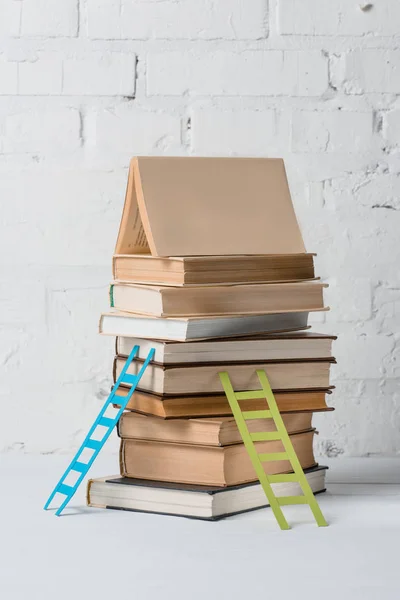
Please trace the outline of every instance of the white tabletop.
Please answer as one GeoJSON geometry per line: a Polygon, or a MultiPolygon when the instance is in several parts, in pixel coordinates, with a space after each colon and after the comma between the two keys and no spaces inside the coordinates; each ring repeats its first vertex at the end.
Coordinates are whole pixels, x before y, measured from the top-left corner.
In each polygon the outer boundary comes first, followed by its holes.
{"type": "MultiPolygon", "coordinates": [[[[43,511],[42,506],[68,463],[68,456],[30,456],[10,454],[0,456],[1,495],[0,594],[4,600],[68,600],[128,598],[134,600],[199,600],[221,598],[232,600],[247,598],[291,598],[357,600],[398,600],[400,595],[399,558],[398,550],[400,535],[400,484],[350,483],[353,477],[360,482],[359,473],[371,474],[371,465],[381,466],[374,473],[400,473],[399,460],[367,463],[370,459],[331,462],[330,480],[340,480],[346,483],[329,483],[329,493],[317,497],[329,524],[329,528],[317,528],[307,506],[284,507],[284,512],[293,528],[289,531],[279,531],[269,508],[215,522],[209,522],[120,511],[91,509],[84,506],[84,484],[62,517],[43,511]]],[[[100,456],[91,473],[92,477],[117,473],[117,456],[100,456]]]]}

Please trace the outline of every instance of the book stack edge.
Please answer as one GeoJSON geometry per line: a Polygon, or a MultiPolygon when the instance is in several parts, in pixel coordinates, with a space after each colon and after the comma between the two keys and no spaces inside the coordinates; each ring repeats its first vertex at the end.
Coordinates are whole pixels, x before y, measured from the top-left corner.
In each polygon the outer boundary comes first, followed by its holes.
{"type": "MultiPolygon", "coordinates": [[[[149,365],[119,422],[120,450],[120,474],[89,481],[87,496],[89,505],[208,519],[217,519],[268,505],[240,436],[217,373],[228,371],[235,391],[258,389],[257,368],[266,372],[295,449],[314,493],[325,490],[325,467],[319,467],[314,459],[312,413],[332,410],[325,400],[331,392],[330,373],[333,337],[309,331],[308,313],[324,310],[323,285],[315,276],[313,254],[306,254],[290,197],[283,162],[278,159],[211,159],[150,157],[132,160],[125,203],[113,266],[113,280],[110,290],[110,310],[101,316],[100,333],[116,336],[116,354],[113,365],[114,383],[134,345],[140,345],[139,355],[128,371],[136,375],[150,348],[155,348],[154,360],[149,365]],[[260,221],[268,224],[270,238],[253,238],[260,221]],[[230,208],[224,228],[217,226],[227,202],[230,208]],[[243,231],[236,244],[226,233],[226,225],[234,232],[243,231]],[[251,206],[246,206],[247,198],[250,187],[252,194],[251,206]]],[[[292,468],[287,460],[263,463],[268,474],[289,472],[292,468]]],[[[296,483],[273,484],[277,496],[300,493],[296,483]]],[[[272,420],[247,421],[251,432],[275,429],[272,420]]],[[[283,449],[280,441],[257,442],[260,452],[279,452],[283,449]]],[[[246,401],[246,411],[267,408],[263,400],[246,401]]]]}

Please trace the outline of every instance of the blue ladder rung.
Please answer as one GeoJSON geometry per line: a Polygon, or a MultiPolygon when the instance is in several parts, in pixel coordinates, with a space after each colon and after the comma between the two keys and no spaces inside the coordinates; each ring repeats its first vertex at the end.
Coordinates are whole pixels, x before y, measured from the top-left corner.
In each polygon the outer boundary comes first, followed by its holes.
{"type": "Polygon", "coordinates": [[[115,419],[111,419],[106,417],[101,417],[98,422],[97,425],[108,427],[110,427],[114,426],[115,422],[115,419]]]}
{"type": "Polygon", "coordinates": [[[91,449],[96,450],[100,449],[102,445],[101,441],[98,441],[90,439],[86,441],[84,445],[88,448],[91,449]]]}
{"type": "Polygon", "coordinates": [[[71,468],[71,470],[73,470],[81,473],[85,473],[88,468],[88,464],[85,464],[81,462],[75,462],[71,468]]]}
{"type": "Polygon", "coordinates": [[[59,493],[69,496],[75,492],[75,488],[64,484],[62,484],[58,486],[57,491],[59,493]]]}
{"type": "Polygon", "coordinates": [[[137,382],[137,375],[125,374],[121,380],[122,383],[126,383],[128,384],[135,385],[137,382]]]}

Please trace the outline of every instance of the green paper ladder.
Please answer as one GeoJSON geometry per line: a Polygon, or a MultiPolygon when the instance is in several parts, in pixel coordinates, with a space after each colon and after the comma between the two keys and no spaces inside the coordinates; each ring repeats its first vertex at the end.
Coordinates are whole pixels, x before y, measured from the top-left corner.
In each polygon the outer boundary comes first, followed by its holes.
{"type": "Polygon", "coordinates": [[[314,516],[318,526],[328,526],[304,473],[287,431],[265,372],[261,370],[256,370],[262,390],[235,392],[227,372],[220,372],[219,376],[243,441],[252,463],[269,503],[281,529],[286,530],[290,528],[280,506],[289,505],[308,504],[314,516]],[[282,482],[298,482],[304,495],[276,497],[270,484],[282,482]],[[279,461],[281,460],[289,460],[294,473],[270,475],[265,473],[262,463],[268,461],[279,461]],[[250,433],[247,426],[246,421],[250,419],[260,419],[263,418],[273,419],[277,431],[269,432],[250,433]],[[284,447],[285,452],[271,453],[258,453],[253,442],[280,440],[284,447]],[[268,410],[241,411],[238,400],[265,399],[268,404],[268,410]]]}

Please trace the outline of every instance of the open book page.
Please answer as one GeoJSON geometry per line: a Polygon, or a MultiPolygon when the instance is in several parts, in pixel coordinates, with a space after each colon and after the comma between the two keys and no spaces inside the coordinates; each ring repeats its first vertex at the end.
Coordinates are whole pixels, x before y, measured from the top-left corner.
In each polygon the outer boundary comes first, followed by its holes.
{"type": "Polygon", "coordinates": [[[125,202],[115,252],[117,254],[147,254],[151,252],[148,244],[146,233],[144,229],[137,199],[135,184],[134,165],[132,160],[129,171],[125,200],[125,202]]]}

